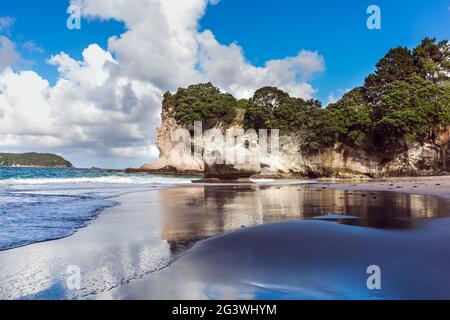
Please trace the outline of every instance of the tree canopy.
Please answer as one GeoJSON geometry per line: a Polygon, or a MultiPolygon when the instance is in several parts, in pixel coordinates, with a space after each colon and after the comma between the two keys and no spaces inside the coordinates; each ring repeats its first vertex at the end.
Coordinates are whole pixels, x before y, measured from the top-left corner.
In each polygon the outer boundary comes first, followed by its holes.
{"type": "Polygon", "coordinates": [[[450,124],[450,48],[447,40],[439,42],[435,39],[425,38],[418,47],[412,50],[400,47],[392,49],[377,63],[375,72],[366,78],[364,86],[349,91],[337,102],[323,109],[318,101],[293,98],[279,89],[269,87],[258,90],[250,101],[245,118],[245,127],[250,128],[280,129],[283,134],[298,135],[302,137],[305,152],[318,152],[339,142],[372,152],[382,152],[387,158],[406,149],[408,143],[416,141],[421,142],[428,138],[430,131],[440,126],[450,124]]]}
{"type": "Polygon", "coordinates": [[[223,93],[217,88],[210,83],[189,86],[187,89],[181,88],[174,95],[169,92],[165,94],[163,103],[171,103],[173,106],[173,114],[178,123],[184,126],[191,126],[196,121],[203,121],[204,128],[208,129],[218,125],[227,126],[236,118],[238,106],[238,102],[231,94],[223,93]]]}

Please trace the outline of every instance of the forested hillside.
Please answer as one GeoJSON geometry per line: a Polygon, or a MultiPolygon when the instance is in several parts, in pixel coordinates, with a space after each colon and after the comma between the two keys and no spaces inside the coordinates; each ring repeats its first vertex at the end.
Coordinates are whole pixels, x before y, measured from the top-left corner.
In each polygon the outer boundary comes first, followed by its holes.
{"type": "Polygon", "coordinates": [[[35,153],[14,154],[8,153],[0,153],[0,166],[10,166],[33,167],[60,167],[67,168],[72,167],[72,164],[68,161],[61,157],[53,154],[35,153]]]}

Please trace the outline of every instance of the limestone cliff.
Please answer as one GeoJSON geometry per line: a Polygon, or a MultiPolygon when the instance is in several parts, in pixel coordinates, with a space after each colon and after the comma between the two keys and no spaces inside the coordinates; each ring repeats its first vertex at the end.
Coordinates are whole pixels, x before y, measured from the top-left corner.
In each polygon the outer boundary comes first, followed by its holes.
{"type": "Polygon", "coordinates": [[[186,172],[203,172],[205,168],[203,159],[198,157],[191,157],[180,160],[176,157],[174,157],[172,152],[179,142],[172,141],[172,135],[177,129],[181,128],[173,116],[173,107],[169,101],[165,101],[162,107],[162,112],[161,116],[162,120],[162,127],[157,129],[157,144],[160,154],[159,159],[156,163],[150,164],[146,164],[141,167],[142,170],[159,171],[171,171],[171,169],[175,169],[176,171],[181,173],[186,172]]]}
{"type": "Polygon", "coordinates": [[[329,177],[344,178],[367,177],[408,176],[437,175],[445,172],[448,153],[450,126],[440,131],[439,139],[425,143],[413,143],[408,146],[408,150],[398,155],[392,161],[383,162],[381,155],[370,154],[360,149],[354,149],[339,143],[325,151],[314,155],[304,155],[295,140],[288,137],[282,137],[281,148],[279,155],[268,159],[263,164],[266,173],[276,173],[286,176],[313,177],[329,177]]]}
{"type": "MultiPolygon", "coordinates": [[[[381,155],[370,154],[360,149],[351,148],[341,143],[336,143],[334,147],[313,155],[303,153],[298,138],[284,136],[280,137],[280,148],[278,153],[261,157],[258,165],[206,165],[203,157],[195,156],[186,158],[181,160],[173,156],[173,150],[179,142],[172,142],[172,133],[177,129],[182,128],[173,117],[173,109],[169,101],[163,105],[162,114],[162,126],[158,130],[157,145],[160,151],[160,158],[156,163],[144,165],[141,169],[146,170],[166,171],[170,168],[179,172],[204,172],[207,178],[226,178],[233,179],[246,177],[256,174],[285,177],[330,177],[345,178],[368,177],[403,176],[433,175],[444,173],[448,167],[450,135],[450,127],[441,127],[430,135],[429,141],[422,143],[412,143],[408,145],[408,150],[398,155],[393,159],[387,162],[383,161],[381,155]]],[[[233,129],[238,130],[243,128],[242,119],[237,119],[232,125],[233,129]]],[[[207,157],[208,139],[204,139],[202,147],[205,157],[207,157]]],[[[233,152],[238,153],[247,152],[248,147],[238,146],[233,152]]],[[[258,149],[258,136],[250,138],[258,149]]]]}

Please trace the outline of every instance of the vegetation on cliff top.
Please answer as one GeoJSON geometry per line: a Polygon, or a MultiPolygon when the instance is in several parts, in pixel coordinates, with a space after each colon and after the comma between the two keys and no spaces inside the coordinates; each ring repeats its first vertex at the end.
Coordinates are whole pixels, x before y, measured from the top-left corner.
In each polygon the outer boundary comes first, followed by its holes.
{"type": "Polygon", "coordinates": [[[60,167],[69,168],[73,165],[68,161],[61,157],[53,154],[41,153],[28,153],[20,154],[0,153],[0,166],[12,166],[35,167],[60,167]]]}
{"type": "Polygon", "coordinates": [[[178,123],[183,126],[190,126],[196,121],[203,121],[204,128],[208,129],[218,125],[226,127],[234,120],[237,114],[238,102],[231,94],[221,93],[219,89],[215,87],[210,83],[205,84],[199,84],[190,86],[186,89],[180,88],[176,94],[166,93],[164,97],[164,104],[173,106],[172,112],[178,123]]]}
{"type": "Polygon", "coordinates": [[[280,89],[272,87],[266,87],[258,90],[251,99],[238,101],[230,95],[222,93],[210,83],[191,86],[186,89],[179,89],[176,95],[165,94],[165,103],[170,102],[173,107],[173,116],[182,125],[192,125],[193,121],[204,121],[207,128],[217,125],[226,126],[232,123],[238,114],[244,113],[244,127],[256,129],[280,129],[282,134],[295,134],[302,138],[304,151],[313,153],[330,147],[339,142],[371,152],[382,153],[386,159],[406,149],[409,142],[432,140],[436,129],[450,124],[450,44],[447,40],[439,42],[434,39],[425,38],[418,47],[413,50],[401,47],[390,50],[376,65],[376,71],[367,77],[363,86],[352,90],[343,96],[339,101],[324,108],[319,101],[291,97],[280,89]]]}

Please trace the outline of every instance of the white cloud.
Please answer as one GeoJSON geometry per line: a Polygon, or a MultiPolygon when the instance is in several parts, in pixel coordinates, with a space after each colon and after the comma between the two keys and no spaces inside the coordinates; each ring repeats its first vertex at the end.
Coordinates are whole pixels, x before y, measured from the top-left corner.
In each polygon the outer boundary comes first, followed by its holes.
{"type": "Polygon", "coordinates": [[[4,71],[7,67],[11,66],[19,60],[20,56],[17,52],[15,44],[8,38],[0,35],[0,72],[4,71]]]}
{"type": "Polygon", "coordinates": [[[159,156],[159,151],[157,147],[153,145],[146,147],[131,147],[113,148],[111,151],[112,155],[117,156],[115,157],[132,158],[155,158],[159,156]]]}
{"type": "Polygon", "coordinates": [[[22,45],[23,48],[28,51],[31,52],[43,53],[45,51],[42,48],[37,45],[34,41],[29,40],[25,42],[22,45]]]}
{"type": "Polygon", "coordinates": [[[333,104],[337,102],[340,99],[336,97],[332,94],[328,96],[327,106],[328,105],[333,104]]]}
{"type": "MultiPolygon", "coordinates": [[[[0,75],[0,105],[3,110],[3,116],[0,120],[0,148],[9,149],[19,146],[24,149],[35,148],[54,150],[64,149],[67,153],[76,150],[90,156],[94,155],[107,157],[121,156],[119,151],[125,147],[142,151],[142,147],[151,145],[151,130],[159,124],[158,115],[162,92],[150,84],[126,78],[114,72],[117,64],[110,54],[96,45],[92,45],[83,52],[84,61],[76,61],[62,53],[51,58],[51,63],[55,64],[60,72],[61,78],[53,87],[33,71],[15,73],[9,68],[0,75]]],[[[149,152],[147,157],[155,156],[153,152],[149,152]]]]}
{"type": "Polygon", "coordinates": [[[160,122],[159,114],[163,92],[194,83],[209,81],[238,97],[249,97],[259,88],[266,85],[277,86],[298,97],[311,98],[316,91],[307,81],[325,70],[324,58],[316,52],[300,50],[296,56],[283,59],[267,61],[263,67],[256,67],[246,60],[242,48],[235,43],[227,45],[220,44],[210,30],[199,31],[199,20],[204,15],[207,3],[218,4],[218,0],[73,0],[72,3],[80,5],[85,18],[123,21],[128,31],[109,39],[107,51],[94,44],[84,50],[82,62],[75,60],[63,52],[50,58],[49,62],[57,67],[61,77],[53,87],[33,71],[16,73],[8,67],[0,76],[0,148],[25,148],[34,147],[47,150],[53,148],[67,154],[74,154],[77,159],[85,155],[83,164],[98,165],[89,162],[88,158],[116,157],[131,158],[135,152],[136,157],[148,158],[155,157],[155,130],[160,122]],[[31,92],[28,96],[19,92],[31,92]]]}
{"type": "Polygon", "coordinates": [[[235,44],[225,46],[218,43],[211,31],[205,31],[197,35],[199,46],[199,54],[198,65],[201,71],[199,77],[203,77],[205,81],[211,81],[223,89],[239,97],[249,98],[258,89],[263,86],[276,86],[288,91],[291,95],[306,98],[311,98],[315,91],[310,84],[305,81],[316,74],[324,71],[325,67],[323,58],[317,53],[301,50],[297,56],[279,60],[266,61],[265,67],[256,67],[248,63],[245,59],[241,47],[235,44]]]}
{"type": "Polygon", "coordinates": [[[0,32],[7,33],[9,33],[15,22],[15,20],[13,17],[5,16],[1,16],[0,19],[0,32]]]}
{"type": "Polygon", "coordinates": [[[332,93],[328,96],[328,101],[327,105],[332,104],[337,102],[347,93],[352,90],[349,88],[345,89],[339,89],[332,93]]]}
{"type": "Polygon", "coordinates": [[[258,68],[246,61],[241,47],[236,44],[223,45],[218,42],[210,30],[199,32],[198,21],[204,14],[208,1],[202,0],[179,1],[175,0],[154,1],[130,0],[111,0],[107,1],[89,0],[80,0],[75,2],[82,6],[84,14],[91,18],[112,19],[123,21],[129,30],[118,37],[114,37],[109,40],[109,50],[117,55],[124,73],[132,77],[151,82],[164,90],[175,90],[179,87],[198,82],[211,81],[223,89],[239,97],[247,97],[260,87],[266,85],[276,85],[296,96],[311,98],[315,91],[307,81],[316,74],[325,71],[324,59],[317,52],[301,51],[297,56],[279,60],[267,61],[265,67],[258,68]]]}

